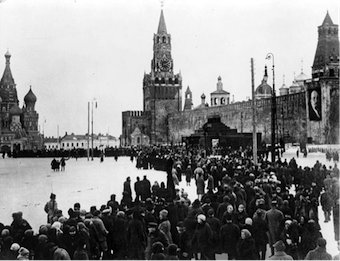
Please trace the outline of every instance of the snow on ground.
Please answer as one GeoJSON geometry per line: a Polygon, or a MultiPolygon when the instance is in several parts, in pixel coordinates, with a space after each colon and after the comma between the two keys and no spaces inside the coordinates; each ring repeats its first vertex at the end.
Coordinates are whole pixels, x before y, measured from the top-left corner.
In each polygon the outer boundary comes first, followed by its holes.
{"type": "MultiPolygon", "coordinates": [[[[106,204],[109,199],[111,194],[116,194],[118,202],[122,198],[123,184],[127,177],[131,176],[131,187],[134,195],[134,183],[138,175],[142,179],[145,174],[152,184],[156,181],[166,183],[166,172],[150,170],[137,170],[135,167],[135,160],[132,164],[128,157],[120,157],[117,162],[112,158],[106,158],[102,164],[97,157],[93,161],[82,158],[76,160],[72,158],[66,161],[66,172],[53,172],[50,167],[51,158],[22,158],[16,159],[10,158],[0,159],[0,222],[8,226],[12,221],[12,213],[22,211],[24,217],[31,225],[36,233],[40,225],[45,223],[47,218],[44,209],[44,205],[48,201],[51,191],[57,195],[58,208],[62,210],[64,215],[68,217],[67,210],[72,207],[75,202],[79,202],[82,209],[89,211],[91,206],[95,206],[99,209],[102,204],[106,204]]],[[[333,162],[327,162],[324,153],[310,153],[307,158],[303,158],[301,154],[299,158],[296,158],[296,147],[290,147],[283,156],[288,161],[294,156],[300,166],[313,166],[317,160],[329,167],[334,166],[333,162]]],[[[322,232],[327,241],[327,249],[331,255],[335,255],[338,251],[334,238],[333,225],[332,221],[328,223],[323,223],[323,213],[320,207],[319,213],[322,232]]],[[[195,184],[192,181],[191,186],[187,186],[183,178],[179,187],[188,192],[189,198],[193,200],[197,197],[195,184]]]]}

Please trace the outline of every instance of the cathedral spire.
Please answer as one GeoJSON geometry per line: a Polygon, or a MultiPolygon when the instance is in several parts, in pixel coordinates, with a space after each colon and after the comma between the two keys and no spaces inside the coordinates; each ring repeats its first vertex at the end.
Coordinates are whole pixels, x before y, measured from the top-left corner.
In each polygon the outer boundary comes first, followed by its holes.
{"type": "Polygon", "coordinates": [[[5,55],[6,61],[6,65],[5,70],[2,77],[0,82],[0,86],[11,86],[15,85],[14,80],[12,76],[11,70],[10,67],[10,61],[11,55],[8,50],[5,55]]]}
{"type": "Polygon", "coordinates": [[[159,22],[157,34],[167,34],[167,31],[164,17],[163,10],[161,10],[161,13],[159,22]]]}

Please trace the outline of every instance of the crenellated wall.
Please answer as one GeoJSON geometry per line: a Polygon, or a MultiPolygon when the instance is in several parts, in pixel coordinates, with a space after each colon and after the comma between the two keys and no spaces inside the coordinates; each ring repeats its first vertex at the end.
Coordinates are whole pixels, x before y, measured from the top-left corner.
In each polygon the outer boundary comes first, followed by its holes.
{"type": "MultiPolygon", "coordinates": [[[[204,125],[207,121],[208,116],[219,115],[222,122],[231,128],[236,128],[239,133],[246,132],[252,132],[252,116],[251,101],[239,102],[228,105],[213,107],[207,107],[199,109],[185,111],[174,113],[169,115],[169,141],[176,143],[181,142],[183,136],[189,136],[204,125]]],[[[301,142],[307,139],[306,109],[305,92],[281,96],[276,97],[277,105],[277,131],[276,137],[281,138],[285,133],[285,138],[286,142],[301,142]]],[[[271,136],[271,99],[266,99],[256,100],[256,124],[257,132],[261,132],[263,141],[270,144],[271,136]]]]}

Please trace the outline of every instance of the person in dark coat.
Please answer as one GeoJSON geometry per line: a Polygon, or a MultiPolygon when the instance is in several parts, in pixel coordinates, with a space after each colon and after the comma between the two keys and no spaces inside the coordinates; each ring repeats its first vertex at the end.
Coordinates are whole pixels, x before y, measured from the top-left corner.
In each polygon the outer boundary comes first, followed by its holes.
{"type": "Polygon", "coordinates": [[[113,223],[113,229],[112,227],[113,235],[113,258],[115,259],[122,260],[127,258],[127,239],[126,235],[127,227],[127,222],[125,219],[125,214],[123,211],[119,211],[116,218],[113,223]]]}
{"type": "Polygon", "coordinates": [[[322,235],[317,226],[314,220],[310,219],[307,223],[306,229],[304,231],[301,236],[301,241],[299,249],[300,251],[300,257],[303,258],[305,257],[308,252],[308,251],[312,250],[317,247],[316,243],[318,238],[322,237],[322,235]]]}
{"type": "Polygon", "coordinates": [[[148,180],[146,175],[143,176],[142,185],[142,193],[141,197],[142,201],[145,201],[146,199],[151,197],[151,184],[149,180],[148,180]]]}
{"type": "Polygon", "coordinates": [[[210,226],[212,230],[213,233],[212,238],[212,251],[216,253],[221,253],[220,246],[220,231],[221,225],[219,219],[215,218],[214,215],[214,211],[211,207],[208,211],[208,216],[206,221],[210,226]]]}
{"type": "Polygon", "coordinates": [[[241,236],[237,243],[236,248],[237,253],[239,261],[240,260],[255,260],[257,259],[255,246],[255,242],[250,232],[246,229],[242,229],[241,232],[241,236]]]}
{"type": "Polygon", "coordinates": [[[277,202],[276,201],[272,201],[272,204],[271,209],[266,212],[266,221],[268,222],[269,232],[269,242],[271,249],[271,254],[274,255],[274,251],[273,244],[275,244],[278,240],[280,235],[279,234],[279,228],[280,224],[284,217],[282,212],[276,208],[277,204],[277,202]]]}
{"type": "Polygon", "coordinates": [[[179,260],[177,251],[178,247],[176,244],[170,244],[168,247],[167,252],[168,252],[166,256],[165,255],[165,260],[179,260]]]}
{"type": "Polygon", "coordinates": [[[180,260],[191,260],[192,256],[192,251],[191,240],[188,233],[187,234],[186,229],[183,221],[180,221],[177,225],[176,227],[178,231],[178,245],[179,251],[178,255],[180,260]]]}
{"type": "Polygon", "coordinates": [[[263,260],[265,260],[266,255],[266,251],[268,240],[267,231],[268,233],[268,225],[264,218],[263,212],[259,209],[255,212],[253,219],[253,237],[255,241],[255,246],[257,254],[257,258],[263,260]]]}
{"type": "Polygon", "coordinates": [[[193,176],[193,172],[191,166],[192,165],[188,165],[186,171],[185,170],[186,182],[187,184],[185,185],[190,186],[191,184],[191,180],[193,176]]]}
{"type": "Polygon", "coordinates": [[[144,253],[146,241],[146,237],[142,222],[140,213],[134,211],[133,215],[133,219],[128,223],[127,232],[128,254],[128,259],[144,259],[144,253]]]}
{"type": "Polygon", "coordinates": [[[163,260],[165,259],[164,250],[165,250],[163,244],[160,242],[155,242],[152,246],[152,251],[151,258],[149,259],[154,260],[163,260]]]}
{"type": "Polygon", "coordinates": [[[326,250],[326,245],[327,243],[325,239],[321,237],[317,239],[317,247],[314,249],[308,252],[305,258],[305,260],[332,260],[332,255],[329,254],[326,250]]]}
{"type": "Polygon", "coordinates": [[[284,243],[280,240],[273,245],[274,246],[275,254],[268,259],[271,260],[293,260],[293,258],[289,255],[285,253],[285,248],[286,248],[284,243]]]}
{"type": "Polygon", "coordinates": [[[158,229],[158,224],[154,222],[150,222],[148,225],[147,243],[145,251],[145,259],[147,260],[151,259],[151,256],[153,252],[152,249],[152,247],[155,242],[161,242],[164,248],[168,247],[169,243],[168,239],[164,233],[164,232],[158,229]]]}
{"type": "Polygon", "coordinates": [[[13,238],[15,242],[20,242],[24,235],[25,231],[32,228],[28,222],[24,219],[23,218],[23,214],[22,212],[12,213],[13,220],[12,224],[11,222],[12,232],[13,238]]]}
{"type": "Polygon", "coordinates": [[[234,259],[236,259],[237,255],[236,246],[238,241],[240,237],[240,230],[238,226],[232,222],[232,216],[231,214],[227,214],[226,216],[225,214],[226,222],[221,228],[220,235],[221,242],[222,252],[228,254],[228,258],[229,260],[234,259]]]}
{"type": "Polygon", "coordinates": [[[198,224],[193,236],[192,242],[194,249],[196,253],[200,253],[201,257],[199,258],[202,260],[215,260],[215,254],[212,250],[212,238],[213,234],[209,224],[207,222],[206,224],[206,219],[205,215],[201,214],[197,216],[197,220],[198,224]]]}
{"type": "Polygon", "coordinates": [[[132,200],[131,182],[131,181],[130,177],[127,177],[126,180],[123,185],[123,193],[125,192],[127,193],[127,197],[128,197],[132,200]]]}
{"type": "Polygon", "coordinates": [[[137,176],[136,181],[134,184],[135,195],[136,194],[135,200],[141,200],[142,192],[143,188],[141,187],[143,186],[142,181],[141,182],[139,176],[138,178],[137,176]]]}

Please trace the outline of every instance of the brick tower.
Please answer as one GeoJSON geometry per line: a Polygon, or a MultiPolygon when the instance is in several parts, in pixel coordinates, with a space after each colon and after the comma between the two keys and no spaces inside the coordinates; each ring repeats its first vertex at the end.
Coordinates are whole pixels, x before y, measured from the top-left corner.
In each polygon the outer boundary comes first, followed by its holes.
{"type": "Polygon", "coordinates": [[[167,33],[166,23],[164,17],[163,11],[162,9],[157,32],[153,38],[153,58],[151,62],[151,72],[144,75],[143,84],[143,109],[147,118],[148,125],[146,134],[150,136],[150,144],[164,144],[170,142],[168,139],[168,115],[174,112],[181,111],[182,103],[182,80],[181,73],[175,74],[173,69],[174,65],[171,53],[171,35],[167,33]]]}
{"type": "Polygon", "coordinates": [[[312,68],[312,80],[307,81],[306,101],[307,115],[307,134],[308,142],[323,143],[339,143],[339,46],[338,25],[334,24],[328,12],[327,13],[321,26],[318,27],[318,42],[312,68]]]}

